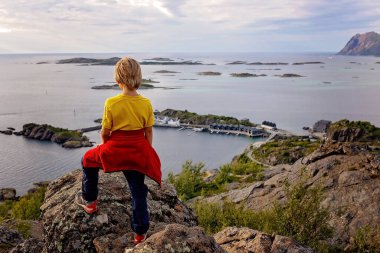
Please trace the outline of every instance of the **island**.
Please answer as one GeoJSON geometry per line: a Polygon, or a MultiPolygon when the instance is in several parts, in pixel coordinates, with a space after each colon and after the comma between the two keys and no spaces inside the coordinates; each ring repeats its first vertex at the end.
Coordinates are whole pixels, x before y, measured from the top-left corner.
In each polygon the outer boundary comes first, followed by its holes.
{"type": "Polygon", "coordinates": [[[231,73],[230,75],[233,77],[259,77],[268,76],[265,74],[260,74],[260,75],[248,73],[231,73]]]}
{"type": "Polygon", "coordinates": [[[247,65],[288,65],[288,63],[280,62],[254,62],[250,63],[247,63],[247,65]]]}
{"type": "Polygon", "coordinates": [[[317,64],[324,64],[324,62],[316,61],[312,61],[308,62],[296,62],[291,65],[302,65],[317,64]]]}
{"type": "Polygon", "coordinates": [[[208,64],[205,64],[199,61],[194,61],[188,60],[186,61],[144,61],[140,62],[140,65],[216,65],[212,63],[208,64]]]}
{"type": "Polygon", "coordinates": [[[213,76],[218,76],[222,74],[220,72],[206,71],[204,72],[198,72],[198,75],[213,76]]]}
{"type": "MultiPolygon", "coordinates": [[[[114,90],[118,90],[120,89],[118,84],[114,84],[112,85],[106,85],[92,86],[91,89],[102,90],[108,90],[110,89],[114,90]]],[[[155,87],[155,86],[150,84],[142,83],[139,88],[140,89],[145,89],[162,88],[160,87],[155,87]]]]}
{"type": "MultiPolygon", "coordinates": [[[[56,63],[59,64],[73,64],[92,65],[114,65],[122,58],[116,57],[112,57],[107,59],[103,59],[87,58],[80,57],[78,58],[74,58],[58,60],[56,63]]],[[[145,60],[140,62],[140,65],[216,65],[212,63],[210,64],[206,64],[202,63],[199,61],[193,61],[189,60],[185,61],[174,61],[170,59],[168,60],[170,61],[145,61],[145,60]]]]}
{"type": "Polygon", "coordinates": [[[276,76],[285,78],[294,77],[305,77],[303,76],[298,74],[286,73],[287,74],[278,75],[274,75],[276,76]]]}
{"type": "Polygon", "coordinates": [[[250,63],[246,61],[235,61],[227,63],[227,65],[260,65],[258,66],[263,65],[288,65],[288,63],[282,62],[252,62],[250,63]]]}
{"type": "MultiPolygon", "coordinates": [[[[155,81],[151,79],[142,79],[142,82],[139,88],[140,89],[146,89],[161,88],[165,88],[163,87],[157,87],[151,84],[152,83],[160,83],[157,81],[155,81]]],[[[109,89],[119,90],[120,89],[118,85],[119,84],[114,84],[110,85],[104,85],[94,86],[90,88],[92,89],[96,89],[100,90],[109,89]]]]}
{"type": "Polygon", "coordinates": [[[169,58],[159,57],[154,57],[156,58],[145,59],[143,60],[150,61],[164,61],[168,62],[171,61],[175,61],[169,58]]]}
{"type": "Polygon", "coordinates": [[[235,61],[227,63],[227,65],[238,65],[247,64],[247,62],[245,61],[235,61]]]}
{"type": "Polygon", "coordinates": [[[176,71],[163,70],[159,70],[152,73],[168,74],[174,73],[172,74],[177,73],[181,73],[176,71]]]}
{"type": "Polygon", "coordinates": [[[23,129],[15,133],[14,128],[7,128],[12,133],[17,136],[23,136],[27,138],[32,139],[43,141],[49,141],[54,142],[60,144],[65,148],[71,148],[90,147],[94,145],[89,141],[88,136],[84,136],[82,131],[78,130],[72,130],[61,128],[56,127],[46,124],[27,123],[23,125],[23,129]]]}
{"type": "Polygon", "coordinates": [[[79,64],[98,65],[114,65],[122,58],[116,57],[114,57],[106,59],[99,59],[89,58],[85,58],[79,57],[81,58],[74,58],[59,60],[55,63],[60,64],[79,64]]]}
{"type": "Polygon", "coordinates": [[[380,34],[377,33],[372,31],[373,32],[369,32],[362,34],[357,34],[355,35],[350,39],[342,50],[338,52],[338,55],[364,56],[380,56],[380,34]]]}

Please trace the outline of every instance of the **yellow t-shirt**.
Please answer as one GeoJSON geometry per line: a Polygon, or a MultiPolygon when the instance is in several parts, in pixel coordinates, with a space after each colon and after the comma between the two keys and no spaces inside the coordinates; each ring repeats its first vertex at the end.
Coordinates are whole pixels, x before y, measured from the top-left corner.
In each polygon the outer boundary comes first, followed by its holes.
{"type": "Polygon", "coordinates": [[[113,97],[108,98],[105,103],[103,116],[102,121],[102,126],[112,131],[121,130],[137,130],[148,127],[153,126],[154,120],[153,109],[150,100],[140,95],[136,96],[131,96],[120,94],[113,97]]]}

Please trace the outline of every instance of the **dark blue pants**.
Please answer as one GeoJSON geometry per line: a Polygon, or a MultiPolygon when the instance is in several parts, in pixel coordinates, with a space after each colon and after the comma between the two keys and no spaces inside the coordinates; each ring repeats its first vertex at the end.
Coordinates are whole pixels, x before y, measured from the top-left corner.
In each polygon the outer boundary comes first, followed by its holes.
{"type": "MultiPolygon", "coordinates": [[[[145,234],[149,227],[149,216],[147,208],[147,198],[148,188],[144,183],[145,175],[139,172],[130,170],[132,171],[123,171],[123,173],[126,178],[131,192],[132,198],[132,216],[131,227],[134,232],[140,234],[145,234]]],[[[83,168],[82,189],[83,194],[83,198],[87,201],[93,201],[97,199],[98,193],[98,188],[99,168],[83,168]]]]}

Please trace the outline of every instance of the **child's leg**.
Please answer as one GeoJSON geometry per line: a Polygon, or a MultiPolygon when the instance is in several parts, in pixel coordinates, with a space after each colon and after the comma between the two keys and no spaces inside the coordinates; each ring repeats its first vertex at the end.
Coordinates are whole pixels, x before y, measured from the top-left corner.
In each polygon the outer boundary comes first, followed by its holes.
{"type": "Polygon", "coordinates": [[[83,197],[85,201],[91,202],[97,199],[98,193],[98,182],[99,174],[98,176],[99,169],[97,168],[87,168],[83,167],[82,188],[83,197]]]}
{"type": "Polygon", "coordinates": [[[123,171],[124,174],[128,182],[129,186],[132,196],[132,207],[133,215],[131,225],[133,231],[138,234],[144,234],[148,231],[149,225],[149,216],[147,206],[147,197],[148,189],[144,182],[145,175],[136,171],[123,171]]]}

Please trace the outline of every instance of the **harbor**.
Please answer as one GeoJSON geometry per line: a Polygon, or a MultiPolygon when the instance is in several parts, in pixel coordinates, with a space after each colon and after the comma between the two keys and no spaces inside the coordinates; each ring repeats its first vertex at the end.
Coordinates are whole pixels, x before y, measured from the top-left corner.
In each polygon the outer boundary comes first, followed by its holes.
{"type": "Polygon", "coordinates": [[[215,123],[207,125],[200,125],[196,124],[182,123],[179,119],[173,118],[175,119],[165,116],[163,117],[155,116],[155,122],[154,127],[158,127],[177,128],[179,132],[182,130],[189,129],[193,131],[189,135],[198,132],[207,132],[211,134],[236,135],[234,136],[245,136],[254,138],[257,137],[267,137],[271,134],[264,127],[254,126],[256,127],[250,126],[241,125],[225,124],[215,124],[215,123]]]}

